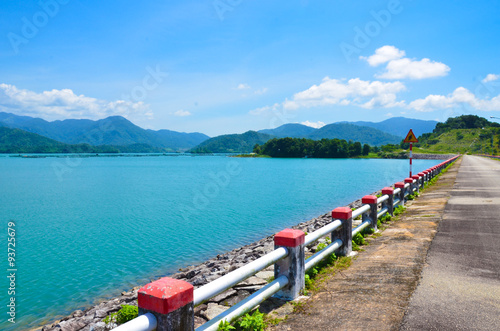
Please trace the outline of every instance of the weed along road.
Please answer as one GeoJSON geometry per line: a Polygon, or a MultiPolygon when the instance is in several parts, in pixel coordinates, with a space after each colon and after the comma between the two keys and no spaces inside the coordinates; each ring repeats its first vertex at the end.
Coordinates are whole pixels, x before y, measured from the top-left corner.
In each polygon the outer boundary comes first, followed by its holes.
{"type": "Polygon", "coordinates": [[[474,156],[465,156],[462,162],[449,200],[446,206],[443,219],[439,225],[438,232],[431,245],[420,283],[413,295],[401,329],[408,330],[500,330],[500,161],[474,156]]]}

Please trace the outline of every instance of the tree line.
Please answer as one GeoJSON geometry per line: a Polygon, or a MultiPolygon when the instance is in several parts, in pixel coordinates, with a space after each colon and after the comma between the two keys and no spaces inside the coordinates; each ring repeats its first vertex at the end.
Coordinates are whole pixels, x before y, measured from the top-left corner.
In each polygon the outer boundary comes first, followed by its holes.
{"type": "Polygon", "coordinates": [[[356,157],[370,154],[371,148],[368,144],[361,145],[361,143],[337,139],[326,139],[316,140],[301,138],[274,138],[261,145],[255,145],[253,152],[257,154],[285,158],[302,158],[306,157],[319,158],[341,158],[356,157]]]}

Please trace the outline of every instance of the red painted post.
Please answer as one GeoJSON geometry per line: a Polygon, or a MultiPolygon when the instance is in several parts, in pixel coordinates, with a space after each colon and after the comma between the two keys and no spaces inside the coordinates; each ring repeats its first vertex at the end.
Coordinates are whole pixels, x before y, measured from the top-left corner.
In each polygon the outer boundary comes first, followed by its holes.
{"type": "Polygon", "coordinates": [[[165,277],[144,286],[138,291],[138,300],[139,316],[149,312],[155,316],[157,320],[157,326],[156,330],[161,331],[173,330],[194,331],[193,287],[192,285],[184,281],[165,277]]]}
{"type": "Polygon", "coordinates": [[[284,300],[293,300],[300,296],[301,293],[305,287],[305,253],[304,249],[305,235],[304,231],[293,229],[285,229],[274,236],[275,249],[279,247],[286,247],[288,251],[288,256],[285,258],[275,263],[274,270],[275,279],[283,275],[287,277],[289,281],[288,285],[277,293],[275,296],[284,300]]]}
{"type": "Polygon", "coordinates": [[[414,186],[413,182],[413,178],[405,178],[404,182],[406,183],[404,184],[409,184],[408,190],[408,194],[413,194],[413,190],[414,186]]]}
{"type": "Polygon", "coordinates": [[[404,189],[405,183],[403,182],[398,182],[396,183],[395,184],[395,188],[399,188],[400,189],[399,198],[400,202],[400,206],[404,206],[404,201],[405,191],[405,187],[404,189]]]}
{"type": "Polygon", "coordinates": [[[332,242],[337,239],[340,239],[343,243],[341,247],[337,251],[338,256],[349,256],[352,252],[352,210],[347,207],[336,207],[332,212],[332,220],[339,219],[342,223],[341,228],[336,231],[332,234],[332,242]]]}
{"type": "Polygon", "coordinates": [[[386,187],[382,189],[382,194],[384,195],[388,195],[389,199],[383,202],[382,204],[382,208],[387,208],[390,215],[393,216],[394,206],[394,189],[390,187],[386,187]]]}
{"type": "Polygon", "coordinates": [[[416,181],[415,186],[416,192],[419,193],[420,185],[420,176],[418,175],[413,175],[412,178],[413,179],[416,181]]]}
{"type": "Polygon", "coordinates": [[[375,231],[377,231],[377,197],[373,195],[367,195],[362,198],[362,203],[365,204],[369,204],[370,208],[369,212],[363,214],[362,216],[363,222],[368,219],[370,222],[370,228],[371,228],[375,231]]]}

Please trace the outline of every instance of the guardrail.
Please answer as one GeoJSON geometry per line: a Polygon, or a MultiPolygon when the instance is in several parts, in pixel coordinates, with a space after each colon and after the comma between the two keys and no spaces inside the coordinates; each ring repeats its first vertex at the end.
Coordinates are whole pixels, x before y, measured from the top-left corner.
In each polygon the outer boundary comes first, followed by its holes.
{"type": "Polygon", "coordinates": [[[181,330],[194,331],[194,307],[221,293],[269,266],[274,264],[274,280],[256,292],[196,329],[197,331],[216,330],[221,321],[233,321],[251,310],[256,306],[273,295],[284,300],[295,300],[305,288],[305,272],[334,252],[340,256],[352,255],[352,237],[369,226],[376,232],[378,218],[386,214],[393,215],[394,208],[399,205],[404,205],[405,197],[418,191],[447,166],[456,160],[457,156],[395,184],[395,188],[389,187],[383,188],[381,197],[369,195],[362,198],[363,206],[353,211],[347,207],[335,208],[332,212],[332,222],[325,226],[306,236],[302,230],[286,229],[274,235],[275,250],[246,265],[227,274],[195,290],[192,285],[184,281],[165,277],[143,286],[138,292],[139,317],[114,329],[118,331],[181,330]],[[330,234],[332,242],[325,248],[306,259],[304,247],[330,234]],[[361,223],[353,229],[353,219],[362,216],[361,223]]]}

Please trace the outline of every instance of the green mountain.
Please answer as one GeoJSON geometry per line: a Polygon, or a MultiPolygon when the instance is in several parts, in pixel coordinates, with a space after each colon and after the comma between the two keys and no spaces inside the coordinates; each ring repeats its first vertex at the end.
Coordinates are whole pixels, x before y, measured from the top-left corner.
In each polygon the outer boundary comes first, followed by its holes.
{"type": "Polygon", "coordinates": [[[290,124],[285,124],[278,127],[274,129],[268,129],[260,130],[257,132],[275,136],[281,138],[287,137],[298,138],[306,137],[316,131],[317,129],[301,124],[295,123],[288,123],[290,124]]]}
{"type": "Polygon", "coordinates": [[[154,153],[163,152],[163,150],[149,145],[141,144],[133,144],[126,146],[111,146],[107,145],[95,146],[88,144],[78,144],[74,145],[62,143],[52,139],[36,134],[19,129],[14,129],[3,126],[0,126],[0,153],[8,153],[12,154],[25,153],[154,153]]]}
{"type": "Polygon", "coordinates": [[[200,133],[184,133],[166,130],[155,131],[142,129],[121,116],[113,116],[103,119],[95,121],[82,119],[74,120],[76,119],[49,122],[42,119],[25,116],[19,116],[12,114],[0,112],[0,121],[5,126],[12,128],[16,128],[41,135],[68,144],[79,144],[84,143],[96,146],[101,145],[108,145],[121,146],[137,144],[148,145],[164,150],[179,151],[184,151],[197,145],[210,137],[200,133]]]}
{"type": "Polygon", "coordinates": [[[383,121],[374,123],[374,122],[359,121],[355,122],[345,122],[347,123],[362,126],[371,127],[379,130],[402,138],[406,137],[406,136],[411,128],[417,137],[422,134],[432,132],[438,122],[431,120],[424,120],[412,119],[401,117],[394,117],[383,121]]]}
{"type": "Polygon", "coordinates": [[[253,151],[253,147],[257,144],[262,144],[275,137],[270,135],[253,131],[249,131],[242,134],[235,134],[223,135],[208,139],[190,151],[194,153],[249,153],[253,151]]]}
{"type": "Polygon", "coordinates": [[[329,139],[342,139],[347,141],[351,140],[355,142],[359,142],[362,144],[368,144],[372,146],[378,146],[388,144],[397,144],[401,141],[401,137],[389,134],[373,128],[354,125],[346,123],[335,123],[324,126],[305,137],[314,140],[319,140],[324,138],[329,139]]]}

